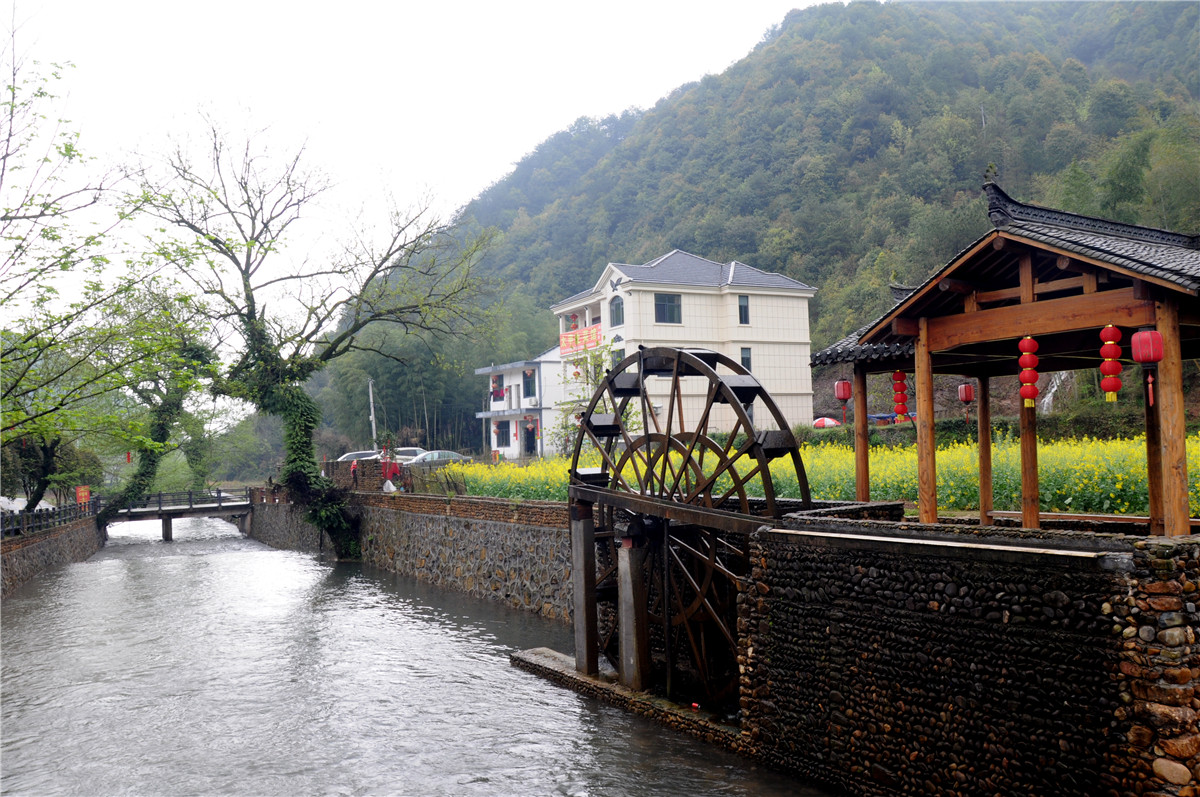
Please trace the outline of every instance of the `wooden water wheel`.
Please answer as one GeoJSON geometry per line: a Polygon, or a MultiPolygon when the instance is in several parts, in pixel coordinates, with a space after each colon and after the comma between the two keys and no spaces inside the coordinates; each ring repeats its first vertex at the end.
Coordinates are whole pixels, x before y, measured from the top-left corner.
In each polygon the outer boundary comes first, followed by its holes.
{"type": "Polygon", "coordinates": [[[571,498],[595,505],[596,601],[600,649],[614,662],[617,658],[617,551],[620,546],[646,546],[640,577],[652,666],[651,680],[670,696],[721,703],[736,694],[736,599],[748,573],[748,534],[781,515],[784,506],[806,507],[811,503],[804,467],[786,419],[755,377],[735,361],[715,351],[650,347],[624,359],[607,373],[582,414],[573,454],[571,498]],[[786,503],[777,498],[769,463],[782,459],[796,479],[800,499],[786,503]],[[755,415],[767,429],[755,430],[755,415]]]}

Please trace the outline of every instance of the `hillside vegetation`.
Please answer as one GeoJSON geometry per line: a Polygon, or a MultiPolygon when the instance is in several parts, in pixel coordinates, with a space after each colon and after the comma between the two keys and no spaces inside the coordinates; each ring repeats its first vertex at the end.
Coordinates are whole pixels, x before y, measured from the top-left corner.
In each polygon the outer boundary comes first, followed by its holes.
{"type": "Polygon", "coordinates": [[[988,229],[980,185],[990,175],[1017,199],[1190,233],[1200,231],[1200,4],[1192,2],[1100,3],[850,3],[792,11],[749,55],[724,72],[681,87],[649,109],[578,122],[546,139],[506,176],[461,210],[463,223],[500,231],[483,265],[513,301],[478,323],[470,340],[454,343],[380,342],[406,354],[402,373],[370,353],[346,358],[329,369],[320,383],[328,423],[361,441],[366,432],[366,374],[374,374],[388,429],[427,429],[438,445],[477,448],[481,385],[472,368],[532,356],[554,344],[555,327],[545,307],[592,285],[606,262],[641,263],[677,247],[720,262],[735,259],[817,287],[812,324],[815,347],[826,345],[874,317],[892,303],[888,283],[916,284],[988,229]]]}

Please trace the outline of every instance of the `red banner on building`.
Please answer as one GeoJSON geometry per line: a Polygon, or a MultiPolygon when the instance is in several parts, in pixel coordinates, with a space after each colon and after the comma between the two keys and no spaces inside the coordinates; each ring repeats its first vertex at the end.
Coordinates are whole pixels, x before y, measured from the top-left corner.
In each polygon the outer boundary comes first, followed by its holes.
{"type": "Polygon", "coordinates": [[[595,324],[578,330],[574,330],[560,334],[560,354],[564,355],[595,348],[601,345],[602,339],[600,324],[595,324]]]}

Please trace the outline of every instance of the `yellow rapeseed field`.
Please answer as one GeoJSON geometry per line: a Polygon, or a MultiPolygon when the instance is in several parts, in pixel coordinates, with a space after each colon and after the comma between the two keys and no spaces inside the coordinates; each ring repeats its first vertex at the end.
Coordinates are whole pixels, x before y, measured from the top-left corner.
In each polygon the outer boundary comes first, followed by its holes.
{"type": "MultiPolygon", "coordinates": [[[[1041,510],[1046,511],[1128,514],[1147,514],[1145,439],[1140,437],[1116,440],[1075,439],[1039,443],[1038,454],[1041,510]]],[[[512,498],[566,501],[568,458],[543,459],[528,465],[472,463],[449,465],[462,477],[470,494],[512,498]]],[[[852,447],[837,442],[802,446],[801,451],[813,497],[822,500],[854,500],[854,455],[852,447]]],[[[938,505],[941,510],[967,510],[978,509],[978,456],[973,444],[955,444],[937,450],[938,505]]],[[[872,448],[870,458],[871,499],[917,501],[916,445],[872,448]]],[[[1019,439],[1000,439],[993,443],[993,489],[996,510],[1019,510],[1020,482],[1019,439]]],[[[1200,517],[1200,433],[1186,440],[1191,515],[1200,517]]],[[[796,478],[787,459],[772,463],[772,479],[781,497],[798,497],[796,478]]]]}

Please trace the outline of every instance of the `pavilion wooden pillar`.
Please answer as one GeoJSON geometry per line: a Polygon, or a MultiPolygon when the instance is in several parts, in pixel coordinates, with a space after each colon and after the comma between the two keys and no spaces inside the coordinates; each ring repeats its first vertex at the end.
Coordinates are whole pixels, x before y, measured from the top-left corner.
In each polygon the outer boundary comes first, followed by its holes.
{"type": "Polygon", "coordinates": [[[867,407],[867,384],[865,368],[857,363],[854,368],[854,439],[855,461],[855,493],[857,501],[866,502],[870,500],[869,457],[869,423],[867,407]]]}
{"type": "Polygon", "coordinates": [[[1156,397],[1160,427],[1160,463],[1164,533],[1168,536],[1185,535],[1190,533],[1186,452],[1185,410],[1183,400],[1181,345],[1179,323],[1179,309],[1175,298],[1169,296],[1155,304],[1156,325],[1163,342],[1163,359],[1159,364],[1156,397]]]}
{"type": "Polygon", "coordinates": [[[1026,407],[1022,399],[1019,416],[1021,467],[1021,498],[1022,526],[1026,528],[1040,528],[1037,435],[1037,425],[1036,406],[1026,407]]]}
{"type": "Polygon", "coordinates": [[[979,467],[979,500],[980,524],[986,526],[994,524],[991,514],[993,507],[992,449],[990,412],[990,381],[988,377],[979,377],[978,382],[977,397],[978,401],[977,414],[977,427],[979,467]]]}
{"type": "Polygon", "coordinates": [[[936,447],[934,423],[934,406],[932,360],[929,344],[928,319],[922,316],[918,323],[918,334],[915,349],[914,379],[916,398],[916,416],[918,475],[918,500],[919,520],[923,523],[936,523],[938,518],[936,475],[936,447]]]}
{"type": "Polygon", "coordinates": [[[1161,438],[1158,401],[1151,403],[1152,390],[1146,377],[1151,376],[1158,382],[1157,367],[1151,366],[1139,368],[1144,400],[1147,467],[1147,479],[1149,514],[1149,534],[1158,536],[1165,535],[1163,516],[1162,463],[1161,438]]]}

